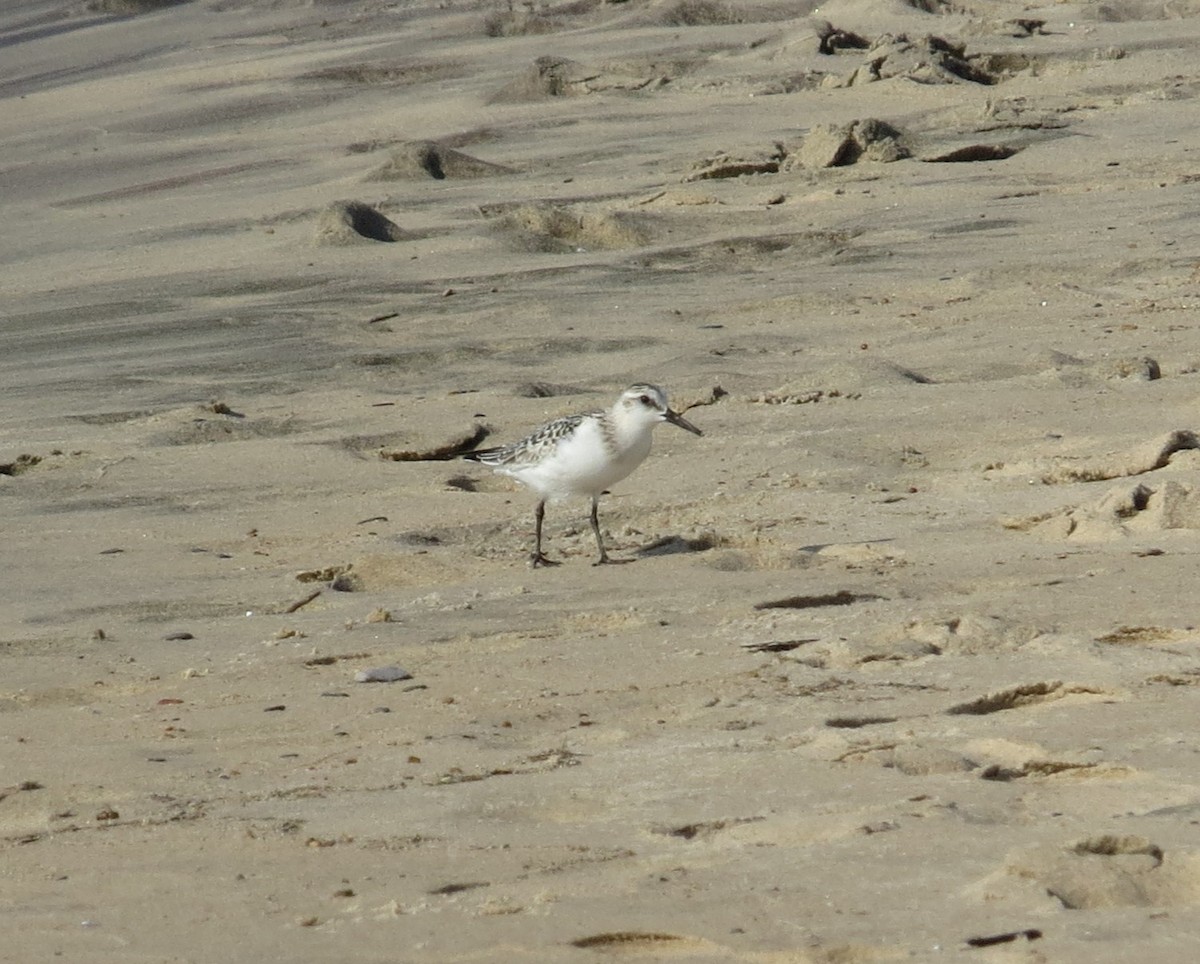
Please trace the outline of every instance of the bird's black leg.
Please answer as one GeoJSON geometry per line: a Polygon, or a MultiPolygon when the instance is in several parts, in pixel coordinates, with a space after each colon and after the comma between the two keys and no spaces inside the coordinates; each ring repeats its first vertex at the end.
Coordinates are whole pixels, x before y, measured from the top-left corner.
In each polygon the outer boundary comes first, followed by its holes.
{"type": "Polygon", "coordinates": [[[603,543],[598,522],[598,497],[593,495],[591,505],[590,520],[592,529],[594,534],[599,552],[599,556],[594,565],[602,565],[610,562],[603,543]]]}
{"type": "Polygon", "coordinates": [[[531,567],[551,566],[559,564],[549,559],[542,553],[542,532],[545,504],[545,500],[540,500],[537,505],[535,515],[535,551],[531,554],[529,562],[531,567]]]}

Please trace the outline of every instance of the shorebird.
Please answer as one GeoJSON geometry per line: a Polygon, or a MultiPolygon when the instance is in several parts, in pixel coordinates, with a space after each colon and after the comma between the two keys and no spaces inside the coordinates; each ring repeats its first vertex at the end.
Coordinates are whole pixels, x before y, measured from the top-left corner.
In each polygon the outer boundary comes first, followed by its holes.
{"type": "Polygon", "coordinates": [[[654,427],[665,421],[700,436],[703,432],[670,407],[663,389],[650,384],[635,384],[622,393],[611,409],[567,416],[548,422],[520,440],[504,446],[464,453],[461,457],[492,467],[496,472],[509,475],[535,492],[539,499],[535,513],[535,545],[529,561],[532,567],[557,565],[542,553],[542,529],[546,503],[574,496],[591,496],[590,520],[599,553],[596,565],[609,563],[598,522],[598,497],[609,487],[631,474],[650,452],[654,427]]]}

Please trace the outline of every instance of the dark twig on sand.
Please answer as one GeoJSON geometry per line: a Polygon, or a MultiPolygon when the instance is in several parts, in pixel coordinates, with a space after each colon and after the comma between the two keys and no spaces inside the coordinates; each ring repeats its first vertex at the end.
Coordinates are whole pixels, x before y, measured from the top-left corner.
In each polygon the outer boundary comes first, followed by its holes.
{"type": "Polygon", "coordinates": [[[317,589],[288,606],[284,609],[284,613],[292,613],[297,611],[321,595],[322,589],[317,589]]]}
{"type": "Polygon", "coordinates": [[[452,459],[477,447],[491,432],[484,424],[476,424],[471,431],[440,446],[422,450],[380,451],[380,457],[386,460],[399,461],[443,461],[452,459]]]}

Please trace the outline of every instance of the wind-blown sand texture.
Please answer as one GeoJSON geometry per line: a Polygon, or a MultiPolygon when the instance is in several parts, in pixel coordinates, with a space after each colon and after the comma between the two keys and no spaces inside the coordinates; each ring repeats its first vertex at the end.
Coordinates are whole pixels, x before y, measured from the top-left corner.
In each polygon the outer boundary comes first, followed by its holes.
{"type": "Polygon", "coordinates": [[[888,961],[1193,962],[1200,944],[1199,594],[1200,562],[1200,0],[1022,4],[1005,0],[585,1],[576,3],[25,0],[0,7],[0,572],[0,900],[4,962],[888,961]],[[545,536],[562,567],[529,571],[532,496],[452,456],[561,414],[603,406],[634,381],[661,382],[705,437],[661,431],[649,461],[605,499],[606,542],[623,564],[593,569],[585,502],[551,512],[545,536]]]}

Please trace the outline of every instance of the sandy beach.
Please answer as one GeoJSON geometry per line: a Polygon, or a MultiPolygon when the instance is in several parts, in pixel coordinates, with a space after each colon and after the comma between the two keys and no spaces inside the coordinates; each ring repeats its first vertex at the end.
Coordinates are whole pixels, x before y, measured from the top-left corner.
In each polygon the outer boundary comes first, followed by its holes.
{"type": "Polygon", "coordinates": [[[599,962],[1194,962],[1200,952],[1200,77],[1199,0],[1016,3],[1009,0],[616,0],[573,3],[23,0],[0,11],[0,876],[4,962],[599,962]],[[451,456],[468,445],[503,443],[558,415],[604,408],[633,382],[661,384],[704,437],[661,427],[650,459],[602,500],[601,521],[614,565],[596,567],[586,499],[549,507],[544,538],[556,568],[529,568],[535,498],[508,479],[451,456]]]}

